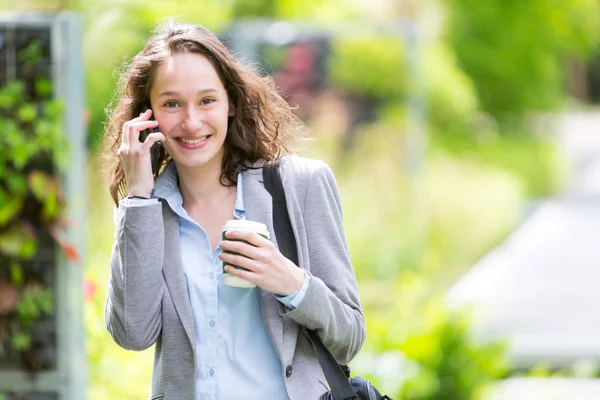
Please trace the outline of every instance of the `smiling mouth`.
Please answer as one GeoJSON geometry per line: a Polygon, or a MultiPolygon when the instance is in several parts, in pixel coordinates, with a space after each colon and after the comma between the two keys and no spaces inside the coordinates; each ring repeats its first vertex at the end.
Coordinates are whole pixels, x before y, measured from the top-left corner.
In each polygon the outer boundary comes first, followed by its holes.
{"type": "Polygon", "coordinates": [[[209,134],[208,136],[204,136],[200,138],[192,139],[181,138],[177,138],[177,140],[183,143],[191,145],[197,144],[202,142],[206,140],[211,136],[209,134]]]}

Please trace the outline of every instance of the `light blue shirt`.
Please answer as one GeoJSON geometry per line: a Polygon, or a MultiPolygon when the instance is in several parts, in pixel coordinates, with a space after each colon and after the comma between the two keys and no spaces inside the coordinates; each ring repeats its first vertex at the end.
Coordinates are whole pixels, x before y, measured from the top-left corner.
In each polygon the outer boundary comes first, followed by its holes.
{"type": "MultiPolygon", "coordinates": [[[[262,399],[288,399],[284,385],[282,367],[263,323],[258,288],[240,288],[224,285],[222,277],[222,262],[217,258],[221,250],[218,246],[213,254],[209,238],[204,229],[191,218],[183,207],[183,201],[177,185],[177,173],[174,164],[170,163],[156,180],[155,195],[164,199],[179,217],[179,231],[183,266],[194,319],[196,347],[196,400],[262,399]]],[[[289,309],[294,309],[302,300],[310,284],[310,276],[307,274],[301,289],[286,297],[276,297],[289,309]]],[[[242,175],[240,171],[238,178],[236,201],[233,217],[245,220],[242,175]]],[[[128,206],[140,206],[154,202],[158,200],[131,200],[125,200],[128,206]]]]}

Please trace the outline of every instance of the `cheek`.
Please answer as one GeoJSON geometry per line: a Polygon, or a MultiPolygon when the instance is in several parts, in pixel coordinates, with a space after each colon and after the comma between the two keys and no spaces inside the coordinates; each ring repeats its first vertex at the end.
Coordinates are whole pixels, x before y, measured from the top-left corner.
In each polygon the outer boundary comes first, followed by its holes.
{"type": "Polygon", "coordinates": [[[227,128],[228,120],[228,108],[220,108],[218,109],[214,109],[210,111],[210,112],[206,114],[206,122],[224,132],[227,128]]]}
{"type": "Polygon", "coordinates": [[[176,127],[178,126],[179,120],[178,116],[174,113],[165,113],[156,117],[159,122],[159,130],[164,133],[168,133],[176,127]]]}

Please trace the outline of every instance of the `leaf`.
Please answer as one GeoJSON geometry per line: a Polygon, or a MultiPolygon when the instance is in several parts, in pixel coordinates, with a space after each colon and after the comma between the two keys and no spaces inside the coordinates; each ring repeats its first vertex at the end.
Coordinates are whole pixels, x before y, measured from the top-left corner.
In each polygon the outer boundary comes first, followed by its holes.
{"type": "Polygon", "coordinates": [[[37,116],[37,111],[35,107],[31,104],[25,104],[19,108],[18,113],[18,117],[21,122],[29,123],[35,120],[37,116]]]}
{"type": "Polygon", "coordinates": [[[15,261],[13,261],[10,267],[11,277],[11,281],[14,285],[19,286],[23,285],[24,279],[24,275],[23,270],[20,264],[15,261]]]}
{"type": "Polygon", "coordinates": [[[31,42],[28,46],[18,52],[17,57],[18,61],[22,63],[33,64],[37,63],[42,57],[42,52],[43,48],[40,40],[36,40],[31,42]]]}
{"type": "Polygon", "coordinates": [[[2,138],[7,144],[10,149],[22,143],[26,140],[20,128],[13,119],[2,119],[3,134],[2,138]]]}
{"type": "Polygon", "coordinates": [[[23,352],[28,350],[31,346],[31,340],[30,336],[26,333],[20,332],[13,334],[12,341],[12,347],[17,351],[23,352]]]}
{"type": "Polygon", "coordinates": [[[36,253],[37,247],[37,243],[35,239],[31,240],[29,240],[25,241],[21,249],[21,254],[19,255],[23,258],[28,259],[32,257],[36,253]]]}
{"type": "Polygon", "coordinates": [[[23,100],[24,96],[24,83],[20,81],[14,80],[6,84],[5,88],[2,90],[0,90],[0,109],[9,109],[19,104],[23,100]]]}
{"type": "Polygon", "coordinates": [[[17,174],[11,174],[7,176],[6,183],[9,193],[20,196],[27,194],[27,183],[26,178],[22,176],[17,174]]]}
{"type": "Polygon", "coordinates": [[[41,202],[43,202],[50,197],[56,197],[58,188],[55,179],[49,175],[43,172],[35,170],[30,172],[27,178],[29,185],[30,189],[36,198],[41,202]]]}
{"type": "Polygon", "coordinates": [[[3,91],[4,92],[0,92],[0,110],[7,110],[13,107],[14,103],[13,98],[10,94],[3,91]]]}
{"type": "Polygon", "coordinates": [[[42,212],[42,216],[43,220],[48,221],[53,221],[57,219],[60,215],[61,209],[58,199],[55,194],[48,197],[44,202],[42,212]]]}
{"type": "Polygon", "coordinates": [[[0,253],[12,257],[19,257],[27,259],[32,257],[35,253],[37,245],[36,242],[35,234],[22,225],[9,228],[7,231],[0,233],[0,253]]]}
{"type": "Polygon", "coordinates": [[[29,158],[28,149],[26,143],[20,143],[12,149],[11,154],[12,159],[15,166],[18,170],[22,170],[29,158]]]}
{"type": "Polygon", "coordinates": [[[61,121],[63,116],[64,106],[62,101],[58,99],[55,99],[44,103],[43,108],[43,114],[51,120],[56,121],[56,120],[61,121]]]}
{"type": "Polygon", "coordinates": [[[16,196],[6,202],[6,203],[0,201],[0,227],[7,225],[21,210],[24,202],[24,198],[20,196],[16,196]]]}
{"type": "Polygon", "coordinates": [[[71,262],[75,264],[79,264],[80,260],[79,255],[74,245],[70,243],[66,243],[61,246],[61,248],[66,256],[71,262]]]}
{"type": "Polygon", "coordinates": [[[59,221],[48,226],[48,231],[53,238],[59,245],[61,249],[69,261],[77,265],[81,264],[80,263],[80,258],[77,250],[74,244],[68,240],[68,238],[65,232],[59,224],[62,222],[59,221]]]}
{"type": "Polygon", "coordinates": [[[38,97],[47,97],[51,95],[52,93],[52,82],[50,79],[40,78],[35,81],[35,91],[38,97]]]}

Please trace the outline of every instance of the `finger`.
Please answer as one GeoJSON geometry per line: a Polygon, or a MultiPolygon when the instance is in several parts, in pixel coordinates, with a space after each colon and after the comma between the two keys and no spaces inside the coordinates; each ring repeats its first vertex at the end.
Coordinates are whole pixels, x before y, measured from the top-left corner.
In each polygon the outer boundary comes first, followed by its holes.
{"type": "Polygon", "coordinates": [[[242,240],[246,241],[251,245],[257,247],[268,247],[273,246],[272,242],[258,234],[254,232],[245,231],[237,230],[230,230],[225,233],[226,239],[237,240],[242,240]]]}
{"type": "Polygon", "coordinates": [[[228,240],[223,240],[218,246],[224,251],[229,251],[241,254],[248,258],[256,260],[258,259],[262,259],[259,248],[248,243],[240,241],[228,240]]]}
{"type": "Polygon", "coordinates": [[[258,284],[260,280],[260,276],[255,273],[254,272],[242,269],[236,268],[233,266],[228,265],[226,266],[225,267],[225,272],[231,275],[236,276],[251,282],[255,284],[258,284]]]}
{"type": "Polygon", "coordinates": [[[140,121],[144,121],[149,119],[150,118],[152,114],[152,110],[148,109],[137,117],[125,122],[123,126],[122,133],[122,143],[126,145],[129,145],[130,133],[129,126],[133,123],[140,121]]]}
{"type": "Polygon", "coordinates": [[[166,139],[165,135],[160,132],[156,132],[149,134],[144,142],[143,141],[142,147],[143,151],[150,151],[151,148],[156,142],[161,141],[166,141],[166,139]]]}
{"type": "Polygon", "coordinates": [[[148,120],[151,118],[152,114],[153,113],[151,109],[147,109],[147,110],[141,113],[140,114],[139,116],[132,119],[128,122],[135,122],[148,120]]]}
{"type": "Polygon", "coordinates": [[[251,271],[258,273],[264,270],[264,265],[254,260],[238,254],[224,253],[220,253],[219,257],[223,262],[238,266],[251,271]]]}
{"type": "Polygon", "coordinates": [[[140,132],[146,129],[154,128],[158,126],[158,122],[154,120],[148,120],[144,121],[131,122],[128,126],[129,132],[129,136],[130,144],[132,144],[139,140],[140,132]]]}

